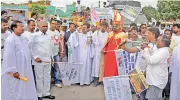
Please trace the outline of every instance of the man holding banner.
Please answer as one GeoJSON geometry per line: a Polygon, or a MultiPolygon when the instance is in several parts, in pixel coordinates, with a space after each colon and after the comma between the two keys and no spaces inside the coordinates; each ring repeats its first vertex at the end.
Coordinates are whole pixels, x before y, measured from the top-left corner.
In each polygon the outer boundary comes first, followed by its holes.
{"type": "Polygon", "coordinates": [[[103,52],[101,59],[100,77],[99,81],[102,81],[103,77],[107,77],[116,76],[118,75],[117,63],[116,60],[115,53],[114,49],[115,51],[119,46],[119,45],[123,43],[123,39],[126,38],[125,32],[124,34],[122,31],[122,19],[121,15],[117,12],[114,13],[113,24],[113,32],[108,35],[108,39],[106,45],[105,43],[105,47],[102,50],[102,54],[103,52]]]}

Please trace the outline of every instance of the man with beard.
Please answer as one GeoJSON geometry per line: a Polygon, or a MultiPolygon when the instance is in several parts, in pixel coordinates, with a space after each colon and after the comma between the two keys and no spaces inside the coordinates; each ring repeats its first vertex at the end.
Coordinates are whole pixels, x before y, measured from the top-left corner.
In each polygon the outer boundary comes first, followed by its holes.
{"type": "Polygon", "coordinates": [[[117,63],[116,61],[115,52],[114,50],[118,49],[119,46],[123,43],[125,38],[127,38],[127,35],[126,34],[122,32],[122,19],[121,15],[117,12],[114,13],[113,26],[113,32],[108,34],[108,39],[104,47],[101,52],[102,52],[101,59],[101,64],[99,81],[102,81],[103,77],[119,76],[118,75],[117,63]]]}
{"type": "Polygon", "coordinates": [[[170,48],[170,50],[171,48],[170,53],[172,53],[174,47],[176,47],[179,43],[180,45],[180,24],[174,24],[173,26],[173,30],[174,34],[172,35],[170,48]]]}

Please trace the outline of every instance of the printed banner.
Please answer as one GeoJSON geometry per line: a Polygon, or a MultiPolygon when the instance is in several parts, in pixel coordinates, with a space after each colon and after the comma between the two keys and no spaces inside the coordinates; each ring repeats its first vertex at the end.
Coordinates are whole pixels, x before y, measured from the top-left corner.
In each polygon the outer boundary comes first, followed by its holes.
{"type": "Polygon", "coordinates": [[[59,63],[58,63],[60,71],[61,76],[63,83],[64,86],[69,86],[73,83],[78,83],[79,81],[79,77],[80,71],[83,65],[82,64],[78,64],[63,62],[59,63]]]}
{"type": "Polygon", "coordinates": [[[125,7],[121,12],[122,15],[128,19],[134,22],[138,15],[139,15],[140,11],[139,9],[139,11],[134,9],[133,7],[126,5],[125,7]]]}
{"type": "Polygon", "coordinates": [[[132,96],[130,87],[129,78],[128,76],[122,76],[124,77],[117,76],[113,76],[115,77],[107,77],[103,78],[104,88],[106,100],[132,100],[132,96]]]}
{"type": "Polygon", "coordinates": [[[129,73],[129,78],[132,85],[137,95],[138,94],[142,92],[148,88],[148,85],[145,78],[143,73],[142,72],[139,67],[136,67],[134,70],[129,73]]]}
{"type": "Polygon", "coordinates": [[[123,50],[121,49],[119,49],[115,51],[116,59],[118,70],[118,74],[121,75],[126,75],[125,68],[123,65],[122,60],[123,52],[122,54],[123,50]]]}
{"type": "Polygon", "coordinates": [[[99,19],[112,19],[113,13],[113,12],[112,8],[95,8],[96,14],[98,15],[99,19]]]}
{"type": "Polygon", "coordinates": [[[137,58],[139,54],[140,53],[129,53],[126,51],[119,49],[121,50],[117,50],[115,51],[117,64],[118,68],[118,71],[119,75],[126,75],[133,70],[134,70],[136,63],[137,58]]]}

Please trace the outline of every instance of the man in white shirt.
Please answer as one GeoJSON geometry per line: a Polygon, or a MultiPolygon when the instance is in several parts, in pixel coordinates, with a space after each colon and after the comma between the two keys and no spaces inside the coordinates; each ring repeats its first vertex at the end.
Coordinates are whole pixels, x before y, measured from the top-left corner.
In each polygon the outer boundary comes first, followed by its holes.
{"type": "Polygon", "coordinates": [[[149,100],[162,100],[162,92],[166,85],[168,81],[168,59],[170,55],[169,52],[170,39],[169,38],[167,35],[162,35],[164,36],[160,36],[157,41],[157,47],[158,49],[153,52],[152,52],[150,48],[145,48],[143,52],[143,56],[145,59],[147,63],[146,74],[146,78],[149,85],[149,87],[146,93],[146,98],[149,100]]]}
{"type": "Polygon", "coordinates": [[[76,8],[76,12],[80,13],[82,9],[81,10],[82,6],[80,4],[80,0],[77,0],[76,8]]]}
{"type": "Polygon", "coordinates": [[[94,77],[94,82],[93,86],[95,87],[99,84],[98,80],[99,80],[98,76],[99,77],[100,61],[101,57],[101,51],[105,45],[106,41],[107,43],[108,35],[107,29],[108,27],[108,23],[106,22],[102,22],[101,24],[101,28],[100,32],[99,30],[94,32],[93,35],[92,40],[93,38],[93,43],[95,47],[95,55],[93,59],[92,71],[91,76],[94,77]]]}
{"type": "Polygon", "coordinates": [[[166,28],[165,29],[165,24],[161,24],[160,27],[160,34],[162,34],[163,35],[166,28]]]}
{"type": "Polygon", "coordinates": [[[30,38],[30,37],[35,31],[36,24],[34,20],[28,20],[27,23],[28,27],[27,31],[25,31],[22,35],[26,37],[29,42],[30,38]]]}
{"type": "Polygon", "coordinates": [[[2,18],[1,19],[1,62],[3,58],[4,46],[5,41],[7,38],[11,33],[7,30],[8,28],[8,21],[6,19],[2,18]]]}
{"type": "MultiPolygon", "coordinates": [[[[54,62],[59,62],[60,61],[59,52],[60,37],[60,35],[58,31],[56,29],[57,20],[53,19],[51,19],[50,23],[50,27],[48,31],[47,32],[47,33],[51,38],[53,44],[52,45],[52,50],[54,62]]],[[[54,63],[54,67],[53,65],[54,69],[54,74],[55,78],[54,76],[55,80],[54,78],[55,82],[55,86],[61,88],[62,86],[61,87],[59,76],[60,73],[59,70],[60,72],[59,68],[58,63],[54,63]]]]}
{"type": "Polygon", "coordinates": [[[172,35],[170,49],[171,51],[170,52],[172,53],[174,47],[176,47],[179,43],[180,45],[180,24],[174,24],[173,27],[174,34],[172,35]]]}
{"type": "MultiPolygon", "coordinates": [[[[152,27],[153,28],[148,28],[145,34],[146,35],[146,39],[150,42],[147,44],[148,43],[144,43],[140,46],[137,46],[133,48],[127,48],[126,46],[122,47],[123,49],[130,53],[135,53],[141,51],[141,53],[143,48],[148,46],[151,50],[151,54],[152,53],[156,50],[157,50],[156,42],[158,37],[160,36],[160,32],[158,28],[152,27]]],[[[142,58],[140,58],[137,60],[136,65],[140,67],[142,69],[140,70],[145,70],[145,69],[147,65],[144,58],[140,57],[142,58]]],[[[140,93],[140,100],[147,100],[145,99],[146,91],[142,91],[144,92],[140,93]]]]}
{"type": "Polygon", "coordinates": [[[32,62],[34,66],[35,70],[35,74],[36,80],[37,91],[38,99],[41,100],[44,98],[55,99],[55,96],[53,96],[50,94],[50,90],[51,70],[51,58],[53,57],[52,50],[52,43],[51,38],[47,33],[48,25],[46,21],[40,21],[39,24],[40,31],[33,34],[30,38],[29,45],[31,52],[32,58],[32,62]]]}

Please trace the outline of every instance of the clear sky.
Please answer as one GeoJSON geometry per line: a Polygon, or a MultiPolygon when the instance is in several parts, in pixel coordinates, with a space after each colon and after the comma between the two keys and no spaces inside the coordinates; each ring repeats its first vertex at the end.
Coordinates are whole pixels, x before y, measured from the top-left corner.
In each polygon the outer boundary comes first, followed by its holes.
{"type": "MultiPolygon", "coordinates": [[[[142,7],[150,5],[154,7],[156,7],[157,1],[158,0],[133,0],[136,1],[140,1],[142,6],[142,7]]],[[[95,5],[93,6],[98,6],[98,4],[99,0],[80,0],[82,5],[88,6],[95,5]]],[[[2,2],[9,3],[22,3],[26,2],[27,4],[28,0],[1,0],[2,2]]],[[[76,2],[78,0],[54,0],[52,1],[62,2],[66,2],[68,4],[72,4],[72,2],[76,2]]],[[[100,0],[102,2],[107,0],[100,0]]],[[[34,1],[38,1],[36,0],[31,0],[34,1]]]]}

